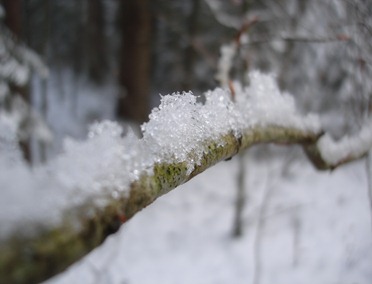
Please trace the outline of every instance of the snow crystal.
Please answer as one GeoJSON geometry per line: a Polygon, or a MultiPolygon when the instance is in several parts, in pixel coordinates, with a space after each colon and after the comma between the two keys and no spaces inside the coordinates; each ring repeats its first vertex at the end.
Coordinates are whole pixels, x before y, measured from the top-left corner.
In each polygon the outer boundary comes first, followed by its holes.
{"type": "Polygon", "coordinates": [[[324,160],[331,164],[336,164],[346,159],[354,157],[358,157],[369,151],[372,147],[372,119],[369,119],[364,125],[359,132],[359,133],[351,137],[347,136],[338,141],[334,141],[331,136],[327,134],[319,139],[318,144],[321,154],[324,160]]]}
{"type": "MultiPolygon", "coordinates": [[[[202,151],[199,146],[203,141],[205,130],[204,124],[201,120],[200,112],[203,106],[196,102],[196,97],[191,93],[183,93],[179,94],[169,95],[162,97],[160,106],[152,111],[149,122],[145,123],[141,126],[143,133],[143,139],[154,157],[156,162],[164,161],[175,161],[179,162],[189,160],[193,161],[193,158],[189,156],[192,151],[195,151],[194,155],[196,160],[201,159],[202,151]]],[[[191,163],[188,169],[192,170],[191,163]]]]}
{"type": "Polygon", "coordinates": [[[202,110],[202,114],[208,127],[210,133],[214,133],[225,134],[229,132],[233,132],[237,138],[239,135],[240,137],[242,128],[244,125],[244,119],[241,114],[237,105],[232,101],[232,97],[231,93],[220,88],[205,93],[206,102],[202,110]]]}
{"type": "Polygon", "coordinates": [[[189,92],[175,94],[162,97],[160,106],[152,111],[149,122],[142,125],[143,139],[157,162],[166,161],[187,162],[188,170],[189,173],[193,170],[194,166],[199,164],[203,155],[206,150],[206,141],[217,140],[222,135],[232,132],[238,135],[239,131],[238,122],[240,118],[236,108],[231,99],[231,95],[227,91],[217,88],[216,90],[207,92],[205,96],[206,101],[204,105],[197,102],[197,98],[193,94],[189,92]]]}

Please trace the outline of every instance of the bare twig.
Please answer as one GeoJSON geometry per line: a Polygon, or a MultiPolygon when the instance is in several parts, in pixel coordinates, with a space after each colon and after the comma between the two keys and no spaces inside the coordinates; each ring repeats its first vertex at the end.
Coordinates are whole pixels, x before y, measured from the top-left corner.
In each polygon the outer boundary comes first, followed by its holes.
{"type": "Polygon", "coordinates": [[[262,262],[261,258],[262,256],[261,252],[265,222],[266,218],[265,217],[266,212],[269,205],[271,196],[273,191],[273,181],[272,177],[269,177],[269,173],[270,169],[268,169],[268,174],[266,178],[267,183],[264,187],[264,192],[263,197],[260,208],[258,214],[256,230],[254,239],[253,248],[253,259],[254,265],[253,280],[252,284],[260,284],[261,282],[262,262]]]}
{"type": "Polygon", "coordinates": [[[243,151],[238,155],[238,159],[239,163],[238,167],[237,186],[236,184],[237,189],[235,209],[234,218],[233,229],[232,233],[233,237],[240,237],[243,232],[243,214],[246,201],[246,182],[245,184],[246,176],[245,178],[246,170],[246,159],[245,159],[247,151],[243,151]]]}
{"type": "Polygon", "coordinates": [[[371,215],[371,230],[372,228],[372,158],[371,151],[370,151],[367,156],[366,159],[366,165],[367,183],[367,188],[368,192],[369,204],[371,215]]]}
{"type": "Polygon", "coordinates": [[[254,38],[250,40],[247,44],[248,45],[254,45],[265,44],[271,42],[277,41],[281,41],[297,43],[326,43],[343,42],[348,41],[352,38],[346,34],[339,34],[335,36],[321,36],[317,37],[311,36],[283,36],[277,37],[279,36],[268,36],[264,38],[254,38]]]}

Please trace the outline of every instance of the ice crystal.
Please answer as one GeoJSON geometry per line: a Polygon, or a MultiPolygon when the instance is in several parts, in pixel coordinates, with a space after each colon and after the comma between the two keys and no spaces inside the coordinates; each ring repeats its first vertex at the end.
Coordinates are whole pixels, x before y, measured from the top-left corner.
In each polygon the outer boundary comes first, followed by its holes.
{"type": "Polygon", "coordinates": [[[197,159],[201,158],[202,152],[199,146],[203,141],[203,135],[205,128],[200,115],[202,105],[196,102],[196,97],[191,93],[184,93],[180,94],[168,95],[161,98],[161,105],[153,110],[149,117],[150,121],[142,125],[143,139],[152,155],[155,157],[155,161],[175,161],[179,162],[188,160],[191,152],[194,151],[193,155],[197,159]]]}

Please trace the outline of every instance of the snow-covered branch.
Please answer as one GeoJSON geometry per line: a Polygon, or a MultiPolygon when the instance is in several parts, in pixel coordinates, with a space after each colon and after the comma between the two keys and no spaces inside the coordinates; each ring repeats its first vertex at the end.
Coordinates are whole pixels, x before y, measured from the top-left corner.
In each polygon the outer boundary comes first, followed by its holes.
{"type": "Polygon", "coordinates": [[[101,244],[107,236],[117,231],[121,224],[161,196],[217,163],[230,158],[245,148],[264,143],[297,144],[303,145],[314,164],[320,168],[330,168],[360,156],[370,149],[372,138],[370,125],[362,129],[360,138],[342,140],[337,147],[324,137],[317,115],[302,115],[297,111],[292,97],[279,91],[273,76],[253,72],[250,76],[250,85],[246,87],[234,82],[234,101],[229,90],[217,89],[205,93],[205,103],[199,103],[191,93],[176,94],[162,97],[161,105],[153,110],[149,121],[142,126],[143,138],[139,139],[131,133],[123,134],[123,129],[115,122],[105,122],[93,125],[90,131],[88,140],[84,142],[67,141],[62,155],[45,166],[31,170],[24,166],[14,145],[14,137],[0,127],[0,162],[2,197],[0,201],[0,283],[32,283],[41,281],[60,272],[94,248],[101,244]]]}
{"type": "Polygon", "coordinates": [[[370,119],[365,124],[353,137],[347,136],[336,142],[330,135],[326,134],[320,137],[316,144],[309,145],[304,148],[309,158],[318,169],[333,169],[341,165],[360,158],[367,155],[370,149],[372,149],[372,120],[370,119]]]}
{"type": "Polygon", "coordinates": [[[52,134],[44,119],[29,104],[30,102],[25,99],[24,88],[30,82],[32,73],[35,72],[42,78],[46,78],[49,72],[48,68],[37,54],[25,45],[15,38],[15,37],[0,21],[0,120],[6,124],[12,123],[12,127],[16,129],[19,140],[24,141],[30,137],[31,133],[35,134],[35,138],[44,142],[50,142],[52,139],[52,134]]]}

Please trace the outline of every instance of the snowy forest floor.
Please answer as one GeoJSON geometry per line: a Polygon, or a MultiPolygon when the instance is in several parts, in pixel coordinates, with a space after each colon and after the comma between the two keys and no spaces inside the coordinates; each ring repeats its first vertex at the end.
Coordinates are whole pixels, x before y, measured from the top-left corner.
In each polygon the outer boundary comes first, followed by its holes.
{"type": "Polygon", "coordinates": [[[236,239],[231,237],[236,189],[236,178],[238,170],[238,161],[236,157],[227,162],[222,162],[189,182],[157,200],[122,227],[119,233],[109,238],[104,244],[63,274],[49,281],[54,284],[72,283],[145,284],[149,283],[206,284],[230,283],[275,284],[370,284],[372,277],[372,239],[371,216],[368,204],[366,178],[364,161],[359,161],[339,168],[332,172],[318,172],[306,161],[296,161],[288,164],[288,159],[277,157],[268,159],[254,159],[248,156],[246,178],[247,205],[244,214],[244,235],[236,239]]]}

